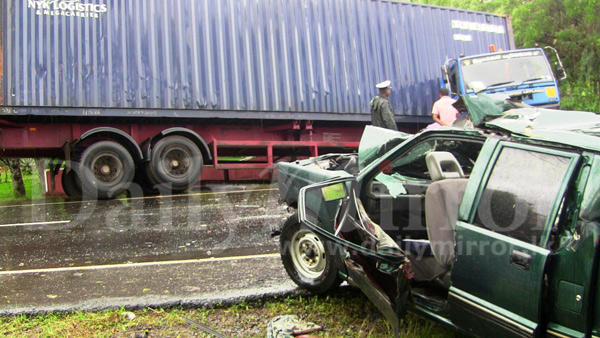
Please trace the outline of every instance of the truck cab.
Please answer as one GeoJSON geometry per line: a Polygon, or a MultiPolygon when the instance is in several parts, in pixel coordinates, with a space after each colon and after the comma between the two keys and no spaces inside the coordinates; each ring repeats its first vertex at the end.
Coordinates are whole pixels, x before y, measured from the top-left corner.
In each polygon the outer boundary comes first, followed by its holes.
{"type": "MultiPolygon", "coordinates": [[[[525,49],[496,52],[463,57],[447,60],[442,69],[443,85],[448,87],[453,95],[475,95],[479,93],[491,94],[496,93],[505,93],[511,100],[533,106],[556,109],[560,108],[560,97],[557,79],[549,62],[546,54],[542,48],[525,49]]],[[[557,53],[557,66],[556,71],[560,79],[567,78],[557,53]]]]}

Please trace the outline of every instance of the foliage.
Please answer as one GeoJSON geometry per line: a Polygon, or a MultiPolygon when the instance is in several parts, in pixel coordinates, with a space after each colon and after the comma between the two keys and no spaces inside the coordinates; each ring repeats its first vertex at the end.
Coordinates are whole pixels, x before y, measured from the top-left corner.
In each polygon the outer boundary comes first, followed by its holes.
{"type": "Polygon", "coordinates": [[[22,158],[21,161],[21,168],[23,175],[30,175],[32,174],[36,164],[35,165],[35,160],[31,158],[22,158]]]}
{"type": "Polygon", "coordinates": [[[26,194],[23,178],[23,174],[21,168],[21,160],[17,158],[2,158],[0,160],[8,169],[12,177],[11,183],[13,188],[14,196],[17,197],[24,197],[26,194]]]}
{"type": "Polygon", "coordinates": [[[591,84],[583,82],[578,82],[570,81],[561,86],[561,93],[563,96],[561,102],[561,108],[567,110],[577,110],[592,111],[600,114],[600,97],[598,94],[598,89],[592,88],[591,84]]]}
{"type": "Polygon", "coordinates": [[[0,173],[0,201],[4,202],[16,200],[35,199],[41,198],[41,194],[45,190],[44,173],[45,159],[21,158],[0,158],[0,163],[2,166],[2,170],[0,173]],[[12,185],[12,189],[8,190],[10,185],[12,185]],[[32,176],[36,175],[37,179],[32,176]],[[12,183],[7,185],[8,182],[12,183]]]}
{"type": "Polygon", "coordinates": [[[583,110],[594,111],[600,114],[600,105],[598,97],[600,96],[600,26],[600,0],[448,0],[422,0],[416,2],[503,14],[507,14],[512,17],[515,40],[517,47],[552,46],[558,50],[569,77],[565,82],[561,84],[562,104],[562,109],[583,110]]]}
{"type": "Polygon", "coordinates": [[[42,194],[40,182],[38,176],[34,174],[30,176],[26,175],[23,178],[26,195],[21,197],[15,197],[12,186],[11,181],[12,178],[9,172],[6,176],[8,180],[4,181],[5,175],[2,174],[3,180],[0,184],[0,203],[5,203],[17,201],[30,200],[38,200],[42,198],[42,194]]]}

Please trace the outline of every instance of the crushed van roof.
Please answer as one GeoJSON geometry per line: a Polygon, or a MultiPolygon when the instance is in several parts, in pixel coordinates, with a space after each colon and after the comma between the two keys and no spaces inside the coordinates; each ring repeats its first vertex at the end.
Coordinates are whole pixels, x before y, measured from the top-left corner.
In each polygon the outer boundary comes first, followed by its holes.
{"type": "Polygon", "coordinates": [[[459,103],[464,105],[475,126],[508,131],[515,136],[522,136],[532,139],[563,144],[596,151],[600,151],[600,115],[592,112],[557,110],[531,107],[521,108],[511,108],[510,103],[484,94],[476,96],[462,96],[459,103]]]}

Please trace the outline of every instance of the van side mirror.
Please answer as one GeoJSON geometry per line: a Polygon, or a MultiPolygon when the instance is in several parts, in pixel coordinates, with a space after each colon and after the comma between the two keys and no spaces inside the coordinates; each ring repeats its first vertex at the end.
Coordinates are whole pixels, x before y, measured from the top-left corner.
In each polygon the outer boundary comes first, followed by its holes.
{"type": "Polygon", "coordinates": [[[557,77],[559,81],[562,81],[566,79],[567,78],[567,74],[564,68],[560,67],[559,67],[556,69],[557,73],[557,77]]]}
{"type": "Polygon", "coordinates": [[[563,66],[563,64],[560,58],[560,56],[557,50],[551,46],[547,46],[543,48],[552,52],[556,60],[554,63],[556,72],[556,76],[559,81],[563,81],[567,78],[567,74],[563,66]]]}
{"type": "Polygon", "coordinates": [[[443,65],[441,68],[442,80],[445,84],[448,77],[448,73],[446,65],[443,65]]]}

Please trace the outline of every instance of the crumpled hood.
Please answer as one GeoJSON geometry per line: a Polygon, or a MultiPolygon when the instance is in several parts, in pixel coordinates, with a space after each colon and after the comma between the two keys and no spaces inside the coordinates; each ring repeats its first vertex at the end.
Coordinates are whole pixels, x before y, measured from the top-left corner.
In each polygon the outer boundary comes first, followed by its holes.
{"type": "Polygon", "coordinates": [[[505,112],[502,116],[484,124],[489,127],[498,127],[512,132],[529,136],[533,134],[535,130],[546,130],[565,131],[600,136],[600,115],[590,112],[557,110],[537,108],[532,107],[528,108],[512,109],[505,112]]]}
{"type": "Polygon", "coordinates": [[[495,117],[503,116],[503,112],[511,107],[506,104],[508,96],[501,94],[480,94],[476,96],[465,95],[460,97],[453,105],[455,107],[460,111],[467,111],[470,118],[474,126],[479,126],[485,121],[495,117]]]}
{"type": "Polygon", "coordinates": [[[505,112],[504,116],[485,123],[485,127],[501,129],[509,131],[514,135],[521,135],[532,139],[536,139],[564,144],[591,150],[600,151],[600,115],[591,112],[571,111],[531,108],[522,108],[520,109],[513,109],[505,112]]]}
{"type": "Polygon", "coordinates": [[[392,130],[373,126],[367,125],[364,130],[363,134],[361,138],[358,151],[359,165],[359,169],[362,169],[375,160],[379,158],[394,147],[413,136],[412,134],[392,130]]]}
{"type": "Polygon", "coordinates": [[[590,112],[561,110],[538,108],[517,103],[511,102],[502,96],[495,96],[483,94],[475,96],[463,96],[455,104],[460,111],[466,109],[475,127],[483,127],[508,131],[513,135],[519,135],[530,138],[554,142],[594,150],[600,150],[600,115],[590,112]]]}

